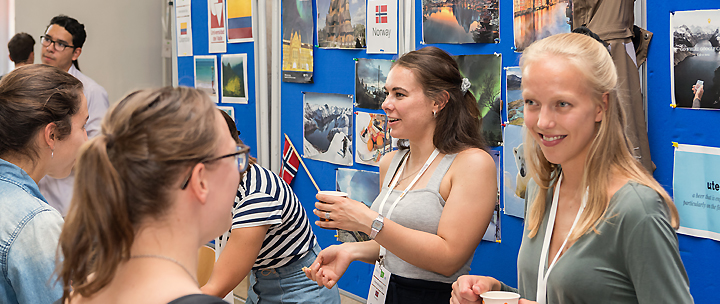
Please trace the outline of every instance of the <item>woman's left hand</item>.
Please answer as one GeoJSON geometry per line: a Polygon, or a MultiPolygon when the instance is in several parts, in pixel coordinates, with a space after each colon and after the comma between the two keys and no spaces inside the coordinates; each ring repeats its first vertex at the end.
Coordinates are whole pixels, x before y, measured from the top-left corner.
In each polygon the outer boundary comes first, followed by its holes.
{"type": "Polygon", "coordinates": [[[321,219],[316,221],[316,225],[322,228],[329,229],[342,229],[352,231],[361,231],[369,234],[371,229],[370,227],[373,221],[377,216],[377,212],[372,211],[363,203],[348,198],[321,194],[317,194],[316,197],[319,201],[314,204],[316,209],[312,212],[321,219]]]}

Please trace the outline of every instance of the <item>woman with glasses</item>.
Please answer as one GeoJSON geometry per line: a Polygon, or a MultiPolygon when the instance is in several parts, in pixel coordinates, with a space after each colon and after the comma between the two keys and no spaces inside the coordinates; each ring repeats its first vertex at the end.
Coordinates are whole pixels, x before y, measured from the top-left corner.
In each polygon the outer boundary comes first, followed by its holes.
{"type": "Polygon", "coordinates": [[[47,175],[57,178],[67,177],[71,172],[79,148],[88,139],[84,127],[88,116],[86,100],[82,92],[82,83],[71,75],[51,66],[43,65],[30,65],[16,69],[5,76],[0,83],[0,278],[0,303],[8,304],[19,303],[50,303],[62,295],[62,288],[49,282],[53,273],[57,245],[63,223],[60,213],[50,206],[39,190],[38,182],[47,175]]]}
{"type": "MultiPolygon", "coordinates": [[[[220,254],[209,281],[202,289],[204,293],[223,297],[230,292],[250,272],[250,280],[247,303],[341,303],[337,287],[326,289],[307,279],[301,269],[312,264],[320,250],[304,209],[288,184],[273,172],[256,164],[254,158],[250,158],[248,170],[242,174],[233,211],[232,233],[223,235],[217,243],[220,254]]],[[[226,113],[222,112],[228,127],[236,140],[240,143],[234,121],[226,113]]]]}
{"type": "Polygon", "coordinates": [[[137,91],[125,97],[108,112],[102,123],[101,134],[83,146],[76,167],[76,180],[73,199],[60,239],[60,249],[64,259],[58,270],[64,288],[61,303],[226,303],[218,298],[202,294],[196,278],[198,248],[229,229],[231,220],[230,213],[241,172],[247,168],[247,148],[237,144],[230,134],[224,120],[206,94],[192,88],[167,88],[137,91]]]}

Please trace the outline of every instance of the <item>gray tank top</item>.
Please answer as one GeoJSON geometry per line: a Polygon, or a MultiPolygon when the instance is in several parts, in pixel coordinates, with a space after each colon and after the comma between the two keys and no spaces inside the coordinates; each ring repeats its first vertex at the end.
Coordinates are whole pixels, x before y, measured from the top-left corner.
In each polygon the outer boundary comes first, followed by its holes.
{"type": "MultiPolygon", "coordinates": [[[[434,171],[425,188],[411,190],[399,201],[392,214],[391,220],[405,227],[434,234],[437,234],[439,222],[445,203],[439,192],[441,182],[457,154],[450,154],[444,156],[434,171]]],[[[454,274],[448,277],[410,264],[388,251],[385,260],[385,266],[391,273],[408,278],[419,279],[448,283],[453,283],[458,277],[469,273],[472,257],[454,274]]],[[[388,186],[399,166],[401,159],[410,151],[406,149],[396,153],[392,160],[384,179],[380,193],[372,204],[371,209],[377,212],[382,201],[388,191],[392,191],[381,213],[385,216],[394,202],[404,189],[389,189],[388,186]]]]}

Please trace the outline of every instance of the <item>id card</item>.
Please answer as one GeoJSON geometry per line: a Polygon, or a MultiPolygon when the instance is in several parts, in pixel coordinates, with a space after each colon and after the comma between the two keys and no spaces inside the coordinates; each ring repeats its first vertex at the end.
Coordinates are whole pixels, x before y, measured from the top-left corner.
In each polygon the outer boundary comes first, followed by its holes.
{"type": "Polygon", "coordinates": [[[367,304],[384,304],[388,287],[390,277],[391,273],[378,261],[376,261],[375,266],[367,299],[367,304]]]}

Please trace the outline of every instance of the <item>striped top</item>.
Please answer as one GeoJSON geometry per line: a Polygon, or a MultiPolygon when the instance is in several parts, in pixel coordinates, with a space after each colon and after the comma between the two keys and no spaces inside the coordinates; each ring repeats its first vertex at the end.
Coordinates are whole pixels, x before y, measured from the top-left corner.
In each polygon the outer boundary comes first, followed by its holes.
{"type": "MultiPolygon", "coordinates": [[[[287,265],[299,259],[317,243],[316,238],[311,229],[305,210],[289,185],[273,172],[256,164],[249,166],[239,186],[233,209],[232,229],[270,225],[257,258],[252,268],[253,270],[271,268],[276,268],[287,265]]],[[[225,247],[222,238],[220,247],[225,247]]]]}

